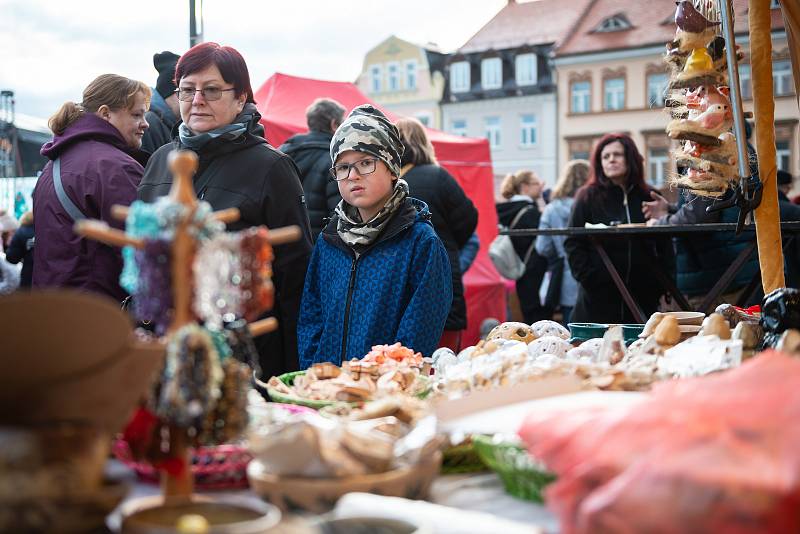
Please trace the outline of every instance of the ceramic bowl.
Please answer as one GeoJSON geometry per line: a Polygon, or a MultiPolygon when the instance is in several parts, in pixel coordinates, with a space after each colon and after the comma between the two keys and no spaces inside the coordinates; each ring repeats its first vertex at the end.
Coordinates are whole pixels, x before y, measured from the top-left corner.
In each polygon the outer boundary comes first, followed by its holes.
{"type": "Polygon", "coordinates": [[[664,312],[664,315],[670,315],[676,318],[679,325],[701,325],[706,315],[701,312],[679,311],[672,312],[664,312]]]}
{"type": "Polygon", "coordinates": [[[602,338],[608,328],[608,324],[594,323],[569,323],[568,325],[571,336],[570,343],[581,342],[595,338],[602,338]]]}
{"type": "Polygon", "coordinates": [[[621,324],[623,334],[623,338],[626,343],[629,344],[635,341],[644,330],[644,324],[621,324]]]}

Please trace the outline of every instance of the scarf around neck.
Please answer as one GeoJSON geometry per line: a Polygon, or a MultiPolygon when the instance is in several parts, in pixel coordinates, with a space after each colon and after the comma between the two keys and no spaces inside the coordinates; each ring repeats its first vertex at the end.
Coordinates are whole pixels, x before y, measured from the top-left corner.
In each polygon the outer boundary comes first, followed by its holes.
{"type": "Polygon", "coordinates": [[[337,232],[341,239],[349,246],[360,245],[364,246],[372,244],[383,230],[392,216],[404,202],[409,192],[408,184],[403,179],[398,179],[392,194],[379,212],[368,221],[362,222],[357,208],[347,203],[343,200],[336,206],[335,211],[338,218],[337,225],[337,232]]]}
{"type": "Polygon", "coordinates": [[[238,138],[247,132],[254,117],[257,112],[255,104],[250,103],[246,103],[240,113],[234,118],[233,122],[216,129],[206,132],[197,134],[191,131],[185,123],[181,123],[179,127],[179,135],[181,144],[195,151],[202,149],[208,143],[214,139],[221,138],[231,141],[238,138]]]}

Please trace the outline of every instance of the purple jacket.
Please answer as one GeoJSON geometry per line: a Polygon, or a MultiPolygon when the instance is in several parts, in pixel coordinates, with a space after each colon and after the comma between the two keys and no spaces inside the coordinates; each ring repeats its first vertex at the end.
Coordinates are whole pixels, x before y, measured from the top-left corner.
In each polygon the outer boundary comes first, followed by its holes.
{"type": "Polygon", "coordinates": [[[50,159],[38,180],[33,193],[33,203],[36,239],[34,254],[33,287],[72,287],[103,294],[120,301],[127,295],[119,284],[122,261],[120,249],[78,236],[73,231],[74,222],[61,205],[55,191],[52,173],[53,160],[61,157],[61,178],[66,194],[87,218],[103,220],[113,227],[124,229],[124,222],[111,218],[111,208],[114,204],[129,205],[136,199],[136,191],[143,174],[143,167],[133,156],[139,156],[139,152],[128,147],[120,133],[114,126],[92,114],[87,113],[41,148],[41,154],[50,159]]]}

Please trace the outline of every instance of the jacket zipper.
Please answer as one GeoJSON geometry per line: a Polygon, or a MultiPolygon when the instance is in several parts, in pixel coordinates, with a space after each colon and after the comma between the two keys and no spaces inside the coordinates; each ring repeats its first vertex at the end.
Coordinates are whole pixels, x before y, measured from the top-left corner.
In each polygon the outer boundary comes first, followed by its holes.
{"type": "Polygon", "coordinates": [[[350,310],[354,289],[357,266],[360,255],[354,252],[354,257],[351,264],[344,316],[341,353],[340,360],[340,364],[345,362],[345,356],[346,358],[350,310]]]}
{"type": "MultiPolygon", "coordinates": [[[[349,326],[350,310],[355,283],[355,278],[358,261],[367,251],[367,249],[361,253],[357,253],[353,251],[354,257],[351,264],[345,307],[340,360],[342,364],[345,360],[347,349],[347,343],[349,326]]],[[[413,221],[402,226],[396,231],[389,235],[385,236],[377,243],[373,244],[373,247],[380,242],[389,239],[411,227],[414,223],[413,221]]]]}

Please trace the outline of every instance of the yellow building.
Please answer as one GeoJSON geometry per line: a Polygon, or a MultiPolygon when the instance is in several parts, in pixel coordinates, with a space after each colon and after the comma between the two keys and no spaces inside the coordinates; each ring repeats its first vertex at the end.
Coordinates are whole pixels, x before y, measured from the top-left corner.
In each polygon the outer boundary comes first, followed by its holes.
{"type": "Polygon", "coordinates": [[[424,124],[433,128],[441,129],[440,102],[444,85],[444,77],[442,71],[446,56],[438,51],[434,45],[421,46],[404,40],[392,35],[371,50],[366,54],[361,72],[356,82],[360,90],[376,102],[387,109],[404,116],[416,117],[424,124]]]}
{"type": "MultiPolygon", "coordinates": [[[[662,187],[669,173],[675,170],[669,154],[671,143],[664,130],[669,118],[663,108],[663,96],[668,80],[667,69],[662,59],[666,43],[674,39],[674,2],[614,0],[595,0],[570,35],[556,50],[554,62],[558,89],[559,145],[559,167],[574,158],[586,158],[590,155],[593,142],[607,132],[625,132],[631,135],[645,158],[646,179],[656,187],[662,187]]],[[[800,148],[798,144],[798,121],[800,117],[794,92],[787,41],[782,18],[776,2],[772,15],[773,45],[773,75],[775,87],[775,118],[778,167],[791,172],[797,180],[800,171],[800,148]]],[[[737,39],[746,56],[740,67],[745,110],[752,110],[747,29],[747,0],[734,0],[735,28],[737,39]]]]}

